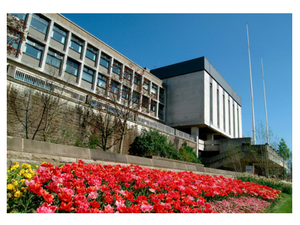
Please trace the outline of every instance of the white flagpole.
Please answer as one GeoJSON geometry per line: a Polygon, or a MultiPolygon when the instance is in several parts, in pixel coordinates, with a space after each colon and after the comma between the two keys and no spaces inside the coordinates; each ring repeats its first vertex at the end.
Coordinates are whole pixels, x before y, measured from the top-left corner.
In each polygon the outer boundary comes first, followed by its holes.
{"type": "Polygon", "coordinates": [[[264,77],[263,64],[263,60],[261,55],[261,62],[262,74],[263,84],[264,98],[265,114],[266,124],[266,128],[267,142],[269,145],[269,137],[268,126],[267,111],[266,99],[265,88],[264,77]]]}
{"type": "Polygon", "coordinates": [[[249,40],[248,27],[248,23],[246,23],[247,33],[248,52],[249,64],[250,83],[251,100],[252,112],[252,122],[253,138],[253,144],[256,144],[256,140],[255,125],[254,111],[253,96],[252,83],[251,66],[250,53],[249,40]]]}

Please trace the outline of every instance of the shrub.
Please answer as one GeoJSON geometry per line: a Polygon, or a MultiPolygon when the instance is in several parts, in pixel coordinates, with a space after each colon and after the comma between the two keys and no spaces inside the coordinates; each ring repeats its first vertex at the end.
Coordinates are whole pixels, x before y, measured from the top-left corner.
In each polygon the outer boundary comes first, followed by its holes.
{"type": "Polygon", "coordinates": [[[129,154],[137,156],[146,157],[158,156],[177,160],[180,159],[179,155],[177,151],[172,143],[167,141],[167,137],[165,135],[161,134],[156,130],[150,129],[149,131],[145,130],[143,130],[141,135],[135,138],[134,142],[130,145],[129,154]]]}
{"type": "Polygon", "coordinates": [[[237,177],[237,179],[247,182],[257,183],[258,184],[267,186],[272,188],[278,190],[282,191],[283,193],[292,194],[292,185],[293,184],[289,183],[278,181],[272,178],[260,177],[247,173],[243,173],[243,174],[237,177]]]}
{"type": "Polygon", "coordinates": [[[188,146],[187,142],[184,142],[182,146],[180,147],[179,152],[179,153],[181,160],[194,163],[201,163],[200,159],[198,159],[196,153],[192,150],[195,148],[193,148],[189,146],[188,146]]]}

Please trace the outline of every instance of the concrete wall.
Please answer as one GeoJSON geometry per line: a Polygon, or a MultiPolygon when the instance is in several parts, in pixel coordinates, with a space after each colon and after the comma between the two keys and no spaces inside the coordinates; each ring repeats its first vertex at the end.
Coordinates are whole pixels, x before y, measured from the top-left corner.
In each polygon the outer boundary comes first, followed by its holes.
{"type": "Polygon", "coordinates": [[[176,171],[192,171],[195,173],[215,175],[221,175],[229,177],[233,177],[237,174],[235,172],[215,169],[209,168],[205,168],[203,165],[168,159],[157,157],[152,157],[152,159],[128,155],[124,155],[110,152],[105,152],[97,150],[76,147],[43,142],[8,136],[7,139],[7,164],[10,165],[14,162],[25,163],[36,163],[40,164],[41,162],[46,161],[58,166],[62,164],[76,162],[80,159],[84,160],[85,163],[100,164],[104,165],[109,164],[113,165],[120,164],[124,164],[128,165],[133,164],[153,168],[176,171]]]}
{"type": "MultiPolygon", "coordinates": [[[[83,143],[87,140],[87,135],[92,131],[91,128],[82,122],[82,117],[78,110],[78,106],[84,105],[84,103],[70,98],[63,99],[64,102],[53,122],[46,139],[42,136],[42,132],[38,132],[34,140],[45,141],[61,144],[75,145],[77,140],[83,143]]],[[[19,108],[18,112],[21,116],[21,110],[20,110],[24,104],[24,93],[31,90],[33,100],[30,106],[30,121],[34,121],[35,119],[40,118],[40,114],[42,110],[41,102],[38,95],[42,94],[44,90],[35,86],[32,89],[30,84],[24,84],[22,81],[16,80],[11,81],[11,78],[8,78],[7,85],[7,135],[17,137],[25,137],[24,127],[22,125],[18,120],[16,116],[15,111],[10,103],[12,87],[18,90],[18,94],[17,103],[21,108],[19,108]]],[[[123,154],[128,154],[128,151],[135,138],[141,134],[142,130],[151,128],[150,126],[141,123],[137,122],[128,122],[128,125],[132,128],[125,137],[123,145],[123,154]]],[[[174,147],[178,150],[182,145],[186,141],[190,147],[196,148],[196,142],[192,140],[171,134],[162,130],[158,129],[162,134],[167,136],[168,141],[174,142],[174,147]]],[[[37,119],[30,130],[29,128],[29,138],[31,139],[36,127],[37,127],[38,120],[37,119]]],[[[119,147],[119,142],[114,147],[109,150],[113,151],[117,151],[119,147]]],[[[116,137],[113,135],[109,140],[109,144],[113,142],[116,137]]],[[[24,113],[21,117],[24,122],[24,113]]]]}
{"type": "Polygon", "coordinates": [[[166,124],[170,126],[180,126],[202,124],[204,123],[204,117],[203,113],[204,111],[203,80],[203,71],[199,71],[188,75],[180,76],[169,78],[162,80],[168,85],[167,92],[167,97],[166,124]]]}

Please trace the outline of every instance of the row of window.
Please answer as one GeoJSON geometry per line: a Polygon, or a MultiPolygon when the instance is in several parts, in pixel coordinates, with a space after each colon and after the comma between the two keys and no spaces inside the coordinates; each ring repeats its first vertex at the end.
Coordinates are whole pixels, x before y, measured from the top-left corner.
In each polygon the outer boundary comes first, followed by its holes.
{"type": "MultiPolygon", "coordinates": [[[[25,52],[36,59],[40,60],[44,47],[41,45],[30,40],[28,40],[25,45],[25,52]]],[[[48,27],[49,23],[46,19],[41,16],[37,14],[33,14],[30,26],[44,34],[46,34],[48,27]]],[[[50,37],[63,44],[64,44],[66,40],[67,33],[68,32],[54,24],[53,29],[50,37]]],[[[54,53],[54,51],[48,50],[52,52],[47,55],[46,63],[50,64],[59,69],[62,63],[63,57],[60,53],[54,53]]],[[[70,48],[79,53],[81,53],[84,45],[84,41],[72,35],[70,43],[70,48]]],[[[67,65],[67,69],[66,71],[76,76],[78,75],[79,63],[68,59],[67,65]]],[[[86,57],[94,61],[96,61],[98,50],[88,44],[86,52],[86,57]]],[[[112,58],[104,53],[101,52],[100,65],[108,69],[112,58]]],[[[112,70],[115,74],[120,75],[122,71],[122,64],[114,59],[112,70]]],[[[133,75],[133,71],[125,66],[124,73],[124,78],[131,81],[133,75]]],[[[86,81],[91,82],[91,77],[92,71],[86,68],[84,72],[84,78],[86,81]]],[[[135,74],[134,80],[134,84],[141,85],[141,75],[135,74]]],[[[157,92],[158,86],[152,83],[151,94],[156,96],[157,92]]],[[[150,84],[149,80],[145,79],[143,86],[144,90],[149,90],[150,84]]],[[[26,14],[11,14],[19,18],[25,20],[26,14]]]]}
{"type": "MultiPolygon", "coordinates": [[[[24,50],[25,54],[29,55],[37,60],[41,60],[45,47],[44,45],[39,43],[32,39],[28,38],[25,44],[24,50]]],[[[46,35],[49,25],[49,20],[38,14],[33,14],[30,25],[34,29],[46,35]]],[[[49,48],[46,57],[46,63],[56,68],[60,69],[63,63],[64,55],[54,50],[49,48]]],[[[112,68],[112,72],[118,75],[123,75],[124,78],[131,81],[133,77],[133,70],[132,70],[125,66],[124,69],[124,73],[122,73],[123,68],[123,64],[113,59],[112,68]]],[[[51,38],[62,44],[66,43],[68,32],[54,23],[51,33],[51,38]]],[[[80,63],[68,57],[66,63],[66,72],[75,76],[78,76],[80,67],[80,63]]],[[[84,46],[84,41],[72,34],[70,42],[69,48],[79,53],[82,53],[84,46]]],[[[85,66],[83,67],[82,80],[83,80],[92,84],[93,82],[95,71],[85,66]]],[[[99,50],[88,44],[87,45],[86,53],[85,57],[96,62],[99,50]]],[[[109,69],[113,58],[102,52],[101,52],[99,64],[105,68],[109,69]]],[[[97,81],[97,85],[102,88],[106,89],[108,79],[105,75],[98,74],[97,81]]],[[[119,93],[119,83],[112,80],[110,92],[115,93],[119,93]]],[[[130,99],[130,89],[123,85],[122,94],[122,98],[126,99],[130,99]]],[[[141,86],[142,76],[136,73],[133,80],[133,84],[141,86]]],[[[132,100],[137,104],[139,103],[140,95],[138,92],[133,91],[132,100]]],[[[158,88],[157,84],[152,84],[150,93],[157,96],[158,88]]],[[[142,96],[142,107],[146,108],[149,103],[149,98],[142,96]]],[[[150,81],[145,78],[143,85],[144,90],[149,90],[150,86],[150,81]]],[[[157,103],[151,99],[150,110],[156,111],[157,103]]],[[[27,14],[11,14],[18,18],[25,20],[27,14]]],[[[164,90],[160,88],[160,96],[159,100],[163,103],[164,95],[164,90]]]]}
{"type": "MultiPolygon", "coordinates": [[[[213,92],[212,83],[210,83],[210,120],[212,124],[213,122],[213,92]]],[[[220,124],[220,118],[219,95],[219,89],[217,89],[217,125],[219,128],[220,124]]],[[[225,95],[223,95],[223,129],[225,132],[226,128],[226,124],[225,107],[225,95]]],[[[231,121],[231,115],[230,104],[230,100],[228,100],[228,119],[229,124],[228,131],[230,135],[231,133],[231,125],[230,127],[231,121]]],[[[235,119],[233,121],[233,134],[234,138],[236,136],[235,127],[235,119]]],[[[234,102],[233,105],[233,118],[235,118],[235,107],[234,102]]],[[[239,113],[237,118],[238,126],[238,134],[239,132],[239,113]]],[[[238,112],[238,107],[237,109],[237,114],[238,112]]]]}

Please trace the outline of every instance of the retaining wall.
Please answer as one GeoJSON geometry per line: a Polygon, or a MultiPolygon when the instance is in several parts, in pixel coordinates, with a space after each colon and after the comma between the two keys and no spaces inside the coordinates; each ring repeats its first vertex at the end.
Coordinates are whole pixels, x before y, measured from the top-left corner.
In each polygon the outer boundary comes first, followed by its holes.
{"type": "Polygon", "coordinates": [[[120,154],[91,149],[77,147],[38,141],[25,139],[18,137],[7,136],[7,165],[11,165],[13,162],[26,163],[30,164],[35,163],[39,164],[44,161],[49,162],[56,166],[67,163],[77,162],[81,158],[85,163],[102,164],[102,165],[109,164],[113,165],[120,164],[124,164],[128,165],[132,164],[139,165],[143,167],[155,168],[160,169],[176,171],[192,171],[196,173],[214,175],[220,175],[230,177],[234,177],[238,174],[234,172],[204,167],[203,165],[158,157],[146,158],[129,155],[120,154]]]}

